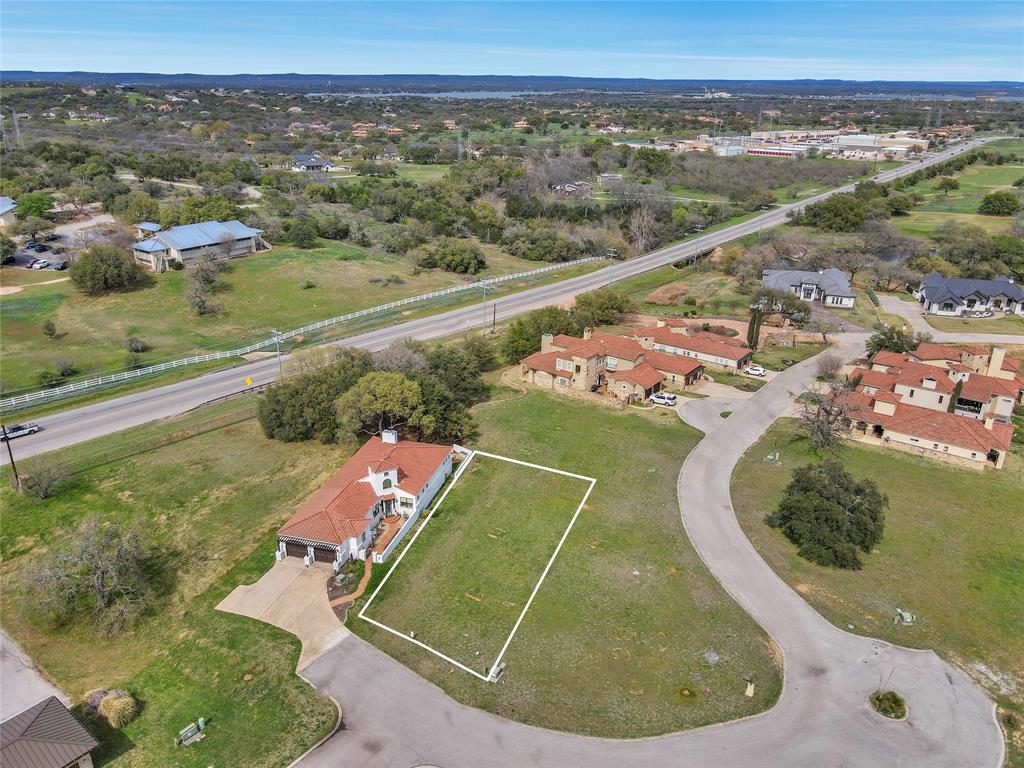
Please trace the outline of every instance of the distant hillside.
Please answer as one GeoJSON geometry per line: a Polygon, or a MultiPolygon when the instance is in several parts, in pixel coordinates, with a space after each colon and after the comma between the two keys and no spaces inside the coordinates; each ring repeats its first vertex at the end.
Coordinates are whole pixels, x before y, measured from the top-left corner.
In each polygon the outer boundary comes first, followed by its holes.
{"type": "Polygon", "coordinates": [[[705,88],[740,93],[841,94],[920,94],[997,95],[1024,97],[1024,82],[956,82],[801,80],[659,80],[636,78],[599,78],[548,76],[458,75],[408,74],[364,75],[299,74],[295,73],[214,75],[192,74],[9,71],[0,73],[0,83],[47,83],[168,87],[213,87],[271,89],[290,91],[395,92],[402,91],[419,92],[491,90],[498,91],[561,91],[576,90],[698,94],[705,88]]]}

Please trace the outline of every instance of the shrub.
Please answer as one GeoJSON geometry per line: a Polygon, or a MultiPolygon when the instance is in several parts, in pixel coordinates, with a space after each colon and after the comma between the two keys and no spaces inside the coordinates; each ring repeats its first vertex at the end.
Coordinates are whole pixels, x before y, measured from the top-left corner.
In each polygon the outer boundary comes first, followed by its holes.
{"type": "Polygon", "coordinates": [[[21,475],[21,484],[18,490],[24,494],[40,499],[47,499],[56,495],[60,489],[67,481],[70,475],[66,467],[62,464],[42,459],[37,459],[27,467],[23,467],[21,475]]]}
{"type": "Polygon", "coordinates": [[[886,717],[894,719],[901,719],[906,716],[907,710],[905,700],[898,694],[894,691],[875,691],[870,698],[870,703],[875,710],[886,717]]]}
{"type": "Polygon", "coordinates": [[[421,252],[417,265],[424,268],[439,268],[459,274],[476,274],[486,267],[486,263],[483,252],[478,246],[471,242],[454,238],[444,238],[437,244],[425,245],[421,248],[421,252]]]}
{"type": "Polygon", "coordinates": [[[136,701],[128,692],[122,689],[117,689],[107,693],[101,699],[97,708],[98,714],[108,721],[111,727],[121,730],[134,720],[137,715],[138,710],[136,701]]]}
{"type": "Polygon", "coordinates": [[[880,304],[879,300],[877,296],[873,290],[867,288],[866,294],[874,306],[879,306],[880,304]]]}
{"type": "Polygon", "coordinates": [[[112,245],[94,244],[84,250],[70,266],[70,276],[73,283],[77,288],[88,294],[98,294],[110,291],[129,290],[143,285],[147,279],[147,274],[141,265],[137,263],[125,249],[112,245]]]}
{"type": "Polygon", "coordinates": [[[42,325],[42,331],[47,338],[52,339],[56,338],[58,332],[55,324],[52,319],[47,319],[42,325]]]}
{"type": "Polygon", "coordinates": [[[312,289],[317,287],[317,284],[313,281],[308,279],[303,281],[300,285],[300,290],[307,290],[312,289]]]}
{"type": "Polygon", "coordinates": [[[126,351],[130,353],[142,353],[147,351],[150,349],[150,345],[143,340],[133,336],[126,338],[124,344],[126,351]]]}

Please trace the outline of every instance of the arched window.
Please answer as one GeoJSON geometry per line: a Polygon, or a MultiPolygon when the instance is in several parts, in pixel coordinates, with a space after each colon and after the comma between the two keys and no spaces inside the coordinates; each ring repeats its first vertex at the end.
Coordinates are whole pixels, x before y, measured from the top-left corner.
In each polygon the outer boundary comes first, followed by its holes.
{"type": "Polygon", "coordinates": [[[382,488],[384,489],[388,489],[392,487],[392,482],[390,478],[386,477],[385,477],[382,483],[382,488]]]}

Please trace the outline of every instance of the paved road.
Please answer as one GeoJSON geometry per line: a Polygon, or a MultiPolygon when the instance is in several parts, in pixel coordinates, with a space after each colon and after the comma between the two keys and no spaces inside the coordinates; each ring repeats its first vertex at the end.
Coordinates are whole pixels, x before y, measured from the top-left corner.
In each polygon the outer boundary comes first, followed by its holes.
{"type": "MultiPolygon", "coordinates": [[[[756,218],[586,275],[520,292],[490,302],[485,306],[478,304],[350,337],[341,343],[377,350],[402,338],[432,339],[485,326],[491,319],[492,306],[496,306],[497,319],[504,320],[532,309],[567,300],[579,293],[677,261],[749,234],[784,223],[788,212],[841,191],[850,191],[854,185],[848,185],[795,204],[780,206],[756,218]]],[[[256,384],[271,383],[277,376],[277,361],[267,360],[228,370],[207,374],[186,381],[125,395],[102,402],[72,409],[37,419],[43,430],[39,433],[19,440],[14,444],[16,457],[27,457],[118,431],[153,420],[179,414],[215,398],[239,392],[246,387],[244,381],[247,376],[256,384]]],[[[984,143],[987,139],[978,139],[915,163],[880,173],[876,178],[886,181],[911,172],[918,167],[940,161],[984,143]]],[[[8,462],[5,452],[0,463],[8,462]]]]}
{"type": "Polygon", "coordinates": [[[47,680],[43,676],[28,657],[8,634],[0,629],[0,720],[7,719],[44,699],[54,695],[67,705],[68,699],[64,694],[47,680]]]}
{"type": "Polygon", "coordinates": [[[939,330],[930,325],[923,316],[922,305],[916,302],[907,302],[890,295],[880,295],[879,300],[882,308],[888,312],[904,317],[909,323],[915,332],[930,334],[936,342],[957,343],[1024,344],[1024,335],[1018,334],[967,333],[963,332],[948,332],[939,330]]]}
{"type": "MultiPolygon", "coordinates": [[[[623,766],[727,766],[731,768],[927,766],[931,768],[994,768],[1002,763],[1003,743],[992,703],[977,684],[930,652],[909,650],[839,630],[819,615],[769,568],[742,533],[730,502],[730,477],[737,460],[815,377],[816,361],[812,358],[782,373],[749,400],[729,403],[735,413],[721,421],[715,407],[693,404],[695,422],[713,427],[688,457],[678,477],[678,498],[685,529],[702,559],[736,601],[774,638],[784,652],[785,678],[781,699],[772,710],[744,720],[650,739],[628,741],[593,739],[528,727],[456,703],[437,688],[353,635],[306,668],[303,675],[343,704],[346,727],[299,763],[304,768],[401,768],[422,763],[454,768],[525,765],[558,768],[619,768],[623,766]],[[882,678],[907,698],[910,716],[905,722],[888,721],[872,711],[866,700],[882,678]]],[[[863,354],[864,334],[842,335],[838,350],[847,360],[863,354]]]]}

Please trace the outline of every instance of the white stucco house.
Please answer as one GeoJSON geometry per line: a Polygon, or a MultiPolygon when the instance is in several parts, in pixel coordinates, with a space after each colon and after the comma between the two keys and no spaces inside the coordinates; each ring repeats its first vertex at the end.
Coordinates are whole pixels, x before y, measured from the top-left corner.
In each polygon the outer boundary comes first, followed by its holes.
{"type": "Polygon", "coordinates": [[[399,440],[396,432],[386,429],[379,437],[371,437],[300,509],[278,532],[278,558],[302,557],[307,565],[316,562],[332,563],[336,571],[350,559],[364,560],[373,547],[376,562],[382,561],[405,534],[434,497],[453,470],[453,446],[399,440]]]}

